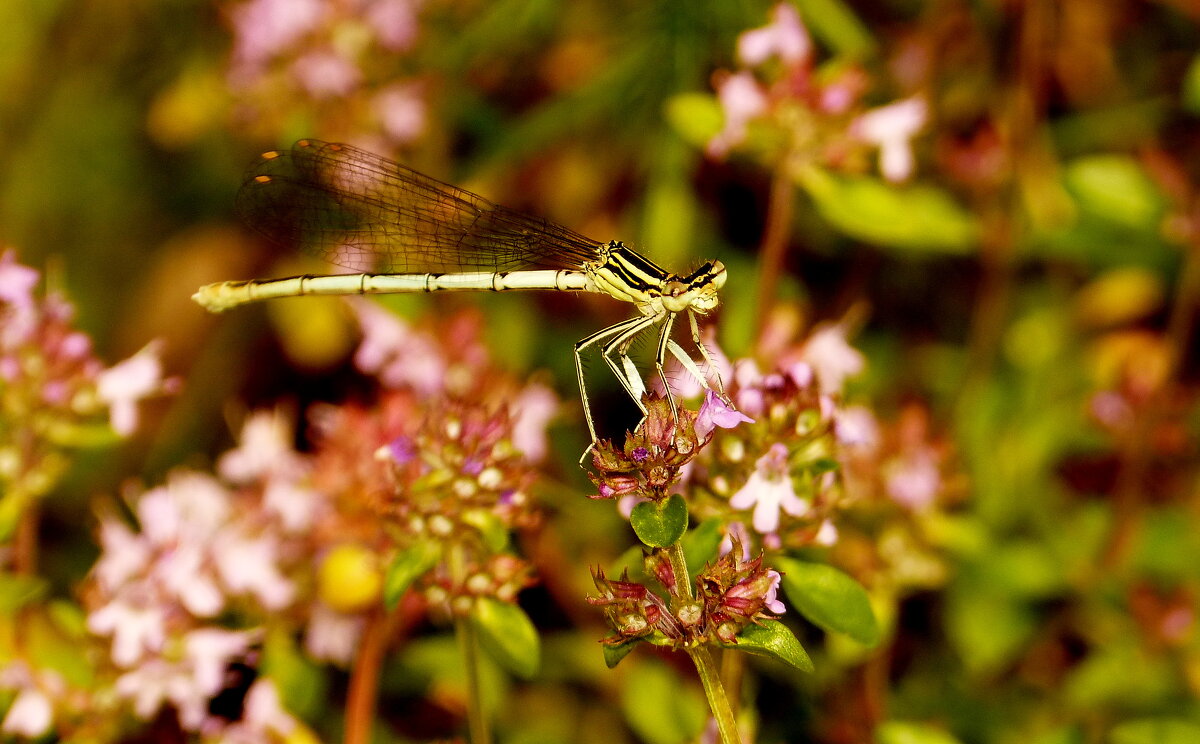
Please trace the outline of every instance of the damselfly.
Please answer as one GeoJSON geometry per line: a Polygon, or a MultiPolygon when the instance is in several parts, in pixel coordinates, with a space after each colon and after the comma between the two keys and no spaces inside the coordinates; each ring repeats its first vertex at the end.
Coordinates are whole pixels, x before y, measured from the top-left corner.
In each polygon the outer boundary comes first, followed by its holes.
{"type": "Polygon", "coordinates": [[[289,151],[268,152],[250,171],[237,197],[237,211],[248,224],[276,242],[285,243],[358,273],[215,283],[200,288],[192,299],[215,313],[252,301],[289,296],[488,290],[540,289],[595,292],[633,303],[640,314],[585,337],[573,349],[586,422],[594,442],[596,431],[584,379],[582,356],[590,347],[599,347],[602,358],[643,412],[644,380],[627,353],[637,336],[658,327],[655,365],[673,412],[676,406],[663,368],[668,350],[703,387],[710,388],[697,363],[671,336],[678,315],[686,312],[693,341],[705,363],[714,368],[701,338],[696,317],[715,309],[727,272],[720,261],[709,261],[688,275],[672,274],[618,241],[596,242],[557,224],[512,210],[373,154],[347,145],[300,139],[289,151]]]}

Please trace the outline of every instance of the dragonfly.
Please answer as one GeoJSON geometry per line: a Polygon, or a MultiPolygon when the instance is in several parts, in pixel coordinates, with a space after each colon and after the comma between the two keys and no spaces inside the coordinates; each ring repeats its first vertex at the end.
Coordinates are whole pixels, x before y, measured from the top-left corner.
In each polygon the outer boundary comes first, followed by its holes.
{"type": "Polygon", "coordinates": [[[714,375],[715,391],[694,359],[671,337],[678,317],[686,314],[693,344],[709,370],[717,370],[701,337],[697,318],[715,310],[728,273],[720,260],[707,261],[686,276],[669,272],[620,241],[598,242],[545,219],[511,209],[351,145],[301,139],[288,150],[266,152],[248,172],[234,204],[241,219],[272,241],[294,247],[356,273],[217,282],[201,287],[192,298],[207,310],[217,312],[265,299],[311,295],[352,295],[468,291],[548,290],[597,293],[634,304],[637,315],[588,335],[574,346],[575,366],[585,418],[593,444],[598,438],[584,377],[583,355],[594,348],[645,415],[643,376],[629,356],[630,346],[642,335],[657,328],[655,367],[674,416],[678,413],[664,366],[669,352],[701,386],[727,400],[718,375],[714,375]]]}

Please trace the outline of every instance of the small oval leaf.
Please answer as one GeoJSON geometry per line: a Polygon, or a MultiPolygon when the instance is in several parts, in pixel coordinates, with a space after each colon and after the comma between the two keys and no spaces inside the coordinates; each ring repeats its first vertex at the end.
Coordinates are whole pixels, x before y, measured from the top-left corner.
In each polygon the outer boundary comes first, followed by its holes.
{"type": "Polygon", "coordinates": [[[486,597],[478,599],[471,613],[471,620],[478,632],[483,648],[502,666],[523,679],[530,679],[535,675],[540,665],[540,640],[534,625],[526,613],[517,605],[486,597]]]}
{"type": "Polygon", "coordinates": [[[747,625],[738,636],[736,644],[721,644],[726,648],[743,651],[776,659],[806,672],[813,672],[815,668],[808,654],[793,633],[779,620],[765,620],[758,624],[747,625]]]}
{"type": "Polygon", "coordinates": [[[413,582],[433,567],[439,560],[441,553],[438,544],[428,541],[420,542],[397,554],[388,568],[384,586],[383,597],[386,606],[389,610],[393,609],[405,592],[413,582]]]}
{"type": "Polygon", "coordinates": [[[781,557],[773,560],[783,576],[782,585],[789,600],[806,618],[822,628],[843,633],[862,644],[872,646],[880,640],[880,631],[866,591],[857,581],[832,566],[781,557]]]}
{"type": "Polygon", "coordinates": [[[686,504],[682,496],[676,494],[661,502],[642,502],[636,505],[632,511],[630,520],[635,533],[643,543],[651,547],[668,547],[680,539],[686,531],[688,523],[688,514],[686,504]]]}

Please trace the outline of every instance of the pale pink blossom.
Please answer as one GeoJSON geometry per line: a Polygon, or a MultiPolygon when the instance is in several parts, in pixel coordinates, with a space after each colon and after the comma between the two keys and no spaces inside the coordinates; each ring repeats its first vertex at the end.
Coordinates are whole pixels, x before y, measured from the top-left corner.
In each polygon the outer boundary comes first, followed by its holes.
{"type": "Polygon", "coordinates": [[[906,455],[888,465],[885,469],[885,487],[888,494],[895,502],[914,510],[921,510],[933,505],[941,486],[941,476],[936,457],[931,450],[922,449],[906,455]]]}
{"type": "Polygon", "coordinates": [[[280,610],[292,602],[296,591],[294,584],[278,571],[279,550],[277,542],[273,536],[265,535],[253,538],[234,534],[227,531],[211,547],[216,566],[224,586],[233,593],[248,593],[254,595],[266,610],[280,610]]]}
{"type": "Polygon", "coordinates": [[[557,413],[560,401],[550,388],[539,384],[531,384],[523,389],[517,396],[511,407],[513,416],[512,425],[512,440],[515,447],[523,453],[530,462],[540,462],[545,456],[548,449],[547,428],[550,421],[557,413]]]}
{"type": "Polygon", "coordinates": [[[361,615],[350,615],[337,612],[318,601],[313,607],[304,639],[305,650],[314,660],[327,661],[343,666],[348,666],[353,660],[363,628],[363,619],[361,615]]]}
{"type": "Polygon", "coordinates": [[[812,42],[796,8],[788,3],[780,3],[773,7],[771,21],[768,25],[742,33],[737,41],[738,57],[746,66],[758,66],[773,56],[777,56],[784,64],[799,66],[810,63],[813,50],[812,42]]]}
{"type": "Polygon", "coordinates": [[[839,411],[836,417],[834,428],[834,432],[840,445],[849,448],[864,451],[868,453],[874,452],[879,446],[881,439],[879,424],[871,410],[863,406],[849,406],[839,411]]]}
{"type": "Polygon", "coordinates": [[[216,583],[208,563],[208,546],[192,539],[163,552],[153,564],[153,575],[168,595],[174,596],[187,611],[196,617],[205,618],[214,616],[224,608],[225,597],[216,583]]]}
{"type": "Polygon", "coordinates": [[[164,390],[163,370],[158,354],[158,344],[151,343],[131,357],[100,373],[97,378],[97,396],[110,407],[111,426],[120,436],[129,436],[137,426],[137,402],[146,397],[164,390]]]}
{"type": "Polygon", "coordinates": [[[363,339],[355,353],[354,362],[356,367],[363,372],[376,375],[384,386],[393,389],[409,387],[424,395],[434,395],[444,388],[447,372],[447,363],[434,341],[426,334],[416,332],[398,316],[371,302],[361,301],[352,303],[363,332],[363,339]]]}
{"type": "Polygon", "coordinates": [[[235,631],[214,627],[204,627],[188,632],[183,639],[185,658],[191,665],[191,676],[197,688],[211,697],[222,690],[226,670],[232,662],[245,656],[256,634],[244,631],[235,631]]]}
{"type": "Polygon", "coordinates": [[[785,614],[786,610],[786,606],[778,599],[778,592],[782,577],[780,573],[773,569],[769,569],[767,574],[771,582],[767,593],[765,596],[765,605],[768,610],[777,615],[785,614]]]}
{"type": "Polygon", "coordinates": [[[257,67],[299,41],[305,35],[317,27],[329,11],[325,0],[252,0],[232,8],[231,15],[235,41],[233,55],[235,64],[257,67]]]}
{"type": "Polygon", "coordinates": [[[754,423],[753,419],[737,410],[710,389],[706,392],[705,399],[699,410],[695,424],[695,433],[702,439],[708,436],[714,429],[719,428],[731,429],[742,423],[754,423]]]}
{"type": "Polygon", "coordinates": [[[6,250],[0,256],[0,302],[4,302],[20,309],[26,309],[32,306],[34,301],[33,290],[39,280],[39,272],[33,268],[17,263],[14,250],[6,250]]]}
{"type": "Polygon", "coordinates": [[[214,533],[228,521],[232,510],[231,495],[220,483],[210,476],[194,471],[175,471],[169,475],[167,483],[144,494],[138,499],[136,510],[142,533],[156,545],[170,543],[182,537],[195,540],[214,533]]]}
{"type": "Polygon", "coordinates": [[[418,4],[417,0],[374,0],[365,10],[364,14],[367,21],[373,28],[381,46],[390,51],[403,51],[410,47],[417,37],[418,27],[416,13],[418,4]]]}
{"type": "Polygon", "coordinates": [[[37,738],[49,733],[53,720],[53,708],[50,698],[41,690],[30,687],[20,691],[12,702],[4,718],[0,728],[6,734],[30,738],[37,738]]]}
{"type": "Polygon", "coordinates": [[[347,96],[361,83],[362,74],[357,66],[335,51],[326,49],[307,52],[293,62],[291,68],[296,79],[302,88],[314,99],[324,99],[347,96]]]}
{"type": "Polygon", "coordinates": [[[263,493],[263,508],[275,516],[283,530],[288,533],[297,533],[302,532],[314,524],[325,509],[326,503],[324,495],[310,488],[285,480],[271,480],[265,487],[263,493]]]}
{"type": "Polygon", "coordinates": [[[101,521],[99,535],[101,554],[93,569],[93,574],[103,589],[109,592],[115,592],[117,588],[133,577],[141,575],[149,564],[152,553],[148,541],[141,535],[136,533],[120,520],[113,518],[106,518],[101,521]]]}
{"type": "Polygon", "coordinates": [[[385,134],[394,142],[407,143],[416,139],[425,131],[427,118],[425,101],[421,94],[421,87],[413,84],[390,85],[377,93],[374,100],[374,106],[385,134]]]}
{"type": "Polygon", "coordinates": [[[735,146],[745,139],[749,122],[767,111],[769,103],[766,93],[753,74],[747,71],[742,71],[719,78],[716,83],[718,99],[724,115],[724,125],[722,130],[707,143],[706,150],[712,157],[723,157],[735,146]]]}
{"type": "Polygon", "coordinates": [[[719,546],[719,555],[724,556],[732,552],[735,537],[741,546],[741,554],[740,559],[747,562],[752,558],[750,536],[743,522],[739,521],[734,521],[729,523],[719,546]]]}
{"type": "Polygon", "coordinates": [[[827,547],[834,545],[837,542],[839,535],[838,529],[830,519],[824,519],[821,523],[816,534],[812,540],[815,544],[827,547]]]}
{"type": "Polygon", "coordinates": [[[895,182],[906,180],[914,172],[914,158],[911,147],[911,140],[927,122],[927,104],[922,97],[912,97],[867,112],[858,117],[851,126],[851,132],[861,140],[878,146],[880,150],[880,171],[887,180],[895,182]]]}
{"type": "Polygon", "coordinates": [[[283,410],[257,412],[249,416],[243,424],[238,447],[223,454],[217,462],[218,473],[233,484],[245,484],[277,474],[288,476],[298,475],[304,471],[303,458],[293,449],[292,428],[283,410]]]}
{"type": "Polygon", "coordinates": [[[818,326],[805,342],[800,351],[800,358],[811,366],[822,391],[828,394],[836,394],[842,390],[845,380],[862,372],[865,367],[865,357],[847,342],[845,328],[842,324],[832,323],[818,326]]]}
{"type": "Polygon", "coordinates": [[[734,364],[733,377],[737,390],[734,401],[738,409],[752,417],[760,416],[764,411],[764,403],[763,392],[761,387],[764,377],[756,362],[751,359],[740,359],[734,364]]]}
{"type": "Polygon", "coordinates": [[[87,619],[88,630],[97,635],[112,636],[111,658],[119,667],[132,667],[147,654],[156,654],[162,649],[166,636],[166,621],[164,609],[157,605],[136,606],[119,598],[90,613],[87,619]]]}
{"type": "Polygon", "coordinates": [[[271,679],[260,677],[251,686],[246,694],[242,718],[236,722],[220,728],[219,737],[221,744],[258,744],[262,742],[287,740],[298,725],[296,719],[283,708],[276,685],[271,679]]]}
{"type": "Polygon", "coordinates": [[[747,481],[730,499],[730,506],[735,509],[754,508],[752,523],[756,531],[762,534],[774,533],[779,527],[781,509],[792,516],[801,517],[809,513],[810,509],[808,502],[796,495],[789,468],[787,447],[777,442],[756,463],[756,468],[747,481]]]}

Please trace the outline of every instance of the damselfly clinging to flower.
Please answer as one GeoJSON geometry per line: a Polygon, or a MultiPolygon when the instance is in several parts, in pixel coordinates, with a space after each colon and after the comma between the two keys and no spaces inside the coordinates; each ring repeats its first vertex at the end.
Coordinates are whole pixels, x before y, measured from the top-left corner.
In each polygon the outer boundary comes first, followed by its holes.
{"type": "Polygon", "coordinates": [[[240,217],[264,235],[351,270],[366,273],[223,282],[204,286],[192,297],[209,311],[218,312],[252,301],[291,296],[486,290],[546,289],[595,292],[635,304],[640,315],[594,333],[574,345],[575,361],[585,416],[593,442],[597,438],[583,374],[582,354],[593,345],[643,412],[644,382],[627,351],[641,333],[659,327],[655,364],[673,411],[675,406],[663,367],[668,350],[706,389],[709,383],[692,358],[670,337],[678,314],[687,313],[692,339],[708,367],[714,368],[701,340],[696,317],[715,309],[727,272],[720,261],[709,261],[685,277],[670,273],[618,241],[597,242],[547,220],[517,212],[373,154],[347,145],[300,139],[289,151],[268,152],[250,171],[236,200],[240,217]]]}

